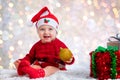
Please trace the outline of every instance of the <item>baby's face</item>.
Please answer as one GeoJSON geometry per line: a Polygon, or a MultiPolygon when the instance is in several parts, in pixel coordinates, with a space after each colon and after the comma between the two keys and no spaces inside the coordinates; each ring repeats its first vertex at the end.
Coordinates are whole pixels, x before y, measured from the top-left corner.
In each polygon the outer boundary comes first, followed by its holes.
{"type": "Polygon", "coordinates": [[[37,27],[38,34],[40,38],[43,43],[48,43],[52,41],[56,38],[57,33],[55,29],[51,26],[45,25],[40,26],[38,29],[37,27]]]}

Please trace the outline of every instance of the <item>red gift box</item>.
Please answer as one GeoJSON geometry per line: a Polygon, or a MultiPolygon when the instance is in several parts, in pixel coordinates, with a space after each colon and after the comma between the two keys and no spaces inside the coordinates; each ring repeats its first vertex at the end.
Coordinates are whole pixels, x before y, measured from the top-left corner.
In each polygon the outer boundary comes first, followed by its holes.
{"type": "Polygon", "coordinates": [[[115,47],[111,46],[112,48],[107,49],[100,46],[96,49],[96,50],[91,52],[90,55],[90,77],[98,78],[99,80],[108,79],[115,79],[120,78],[120,63],[119,65],[120,61],[120,49],[119,51],[117,47],[115,50],[115,47]]]}

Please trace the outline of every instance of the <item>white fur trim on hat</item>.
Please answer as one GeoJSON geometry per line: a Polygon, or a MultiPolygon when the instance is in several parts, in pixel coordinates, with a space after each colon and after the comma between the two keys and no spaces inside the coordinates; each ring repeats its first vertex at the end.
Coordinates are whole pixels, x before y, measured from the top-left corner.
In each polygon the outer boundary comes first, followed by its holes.
{"type": "Polygon", "coordinates": [[[39,27],[43,25],[49,25],[56,29],[57,32],[58,30],[58,25],[59,25],[54,19],[50,18],[43,18],[39,20],[36,25],[38,26],[36,27],[39,27]]]}

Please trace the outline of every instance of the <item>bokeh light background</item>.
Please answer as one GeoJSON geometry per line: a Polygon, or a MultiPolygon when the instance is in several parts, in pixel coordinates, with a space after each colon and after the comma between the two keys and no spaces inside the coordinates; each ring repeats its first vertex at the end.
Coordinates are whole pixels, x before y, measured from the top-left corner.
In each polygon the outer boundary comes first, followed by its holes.
{"type": "Polygon", "coordinates": [[[24,57],[29,51],[32,45],[39,40],[36,30],[35,25],[30,22],[31,18],[44,6],[48,6],[51,11],[56,15],[59,20],[60,24],[59,28],[60,28],[58,35],[58,38],[64,42],[71,50],[75,56],[76,60],[74,65],[73,65],[69,67],[73,69],[82,68],[89,69],[89,61],[90,63],[89,53],[94,50],[99,46],[103,46],[106,47],[106,43],[108,42],[108,38],[120,32],[120,0],[0,0],[0,69],[7,68],[11,69],[14,68],[13,62],[17,59],[24,57]]]}

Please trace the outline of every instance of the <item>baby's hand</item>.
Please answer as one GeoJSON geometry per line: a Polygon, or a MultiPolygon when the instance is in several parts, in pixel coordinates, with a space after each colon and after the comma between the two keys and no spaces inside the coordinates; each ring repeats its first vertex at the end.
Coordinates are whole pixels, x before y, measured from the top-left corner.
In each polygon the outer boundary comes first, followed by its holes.
{"type": "Polygon", "coordinates": [[[68,61],[64,61],[67,63],[71,63],[73,59],[73,57],[68,61]]]}
{"type": "Polygon", "coordinates": [[[14,64],[16,68],[17,69],[21,61],[20,60],[16,60],[14,63],[14,64]]]}

